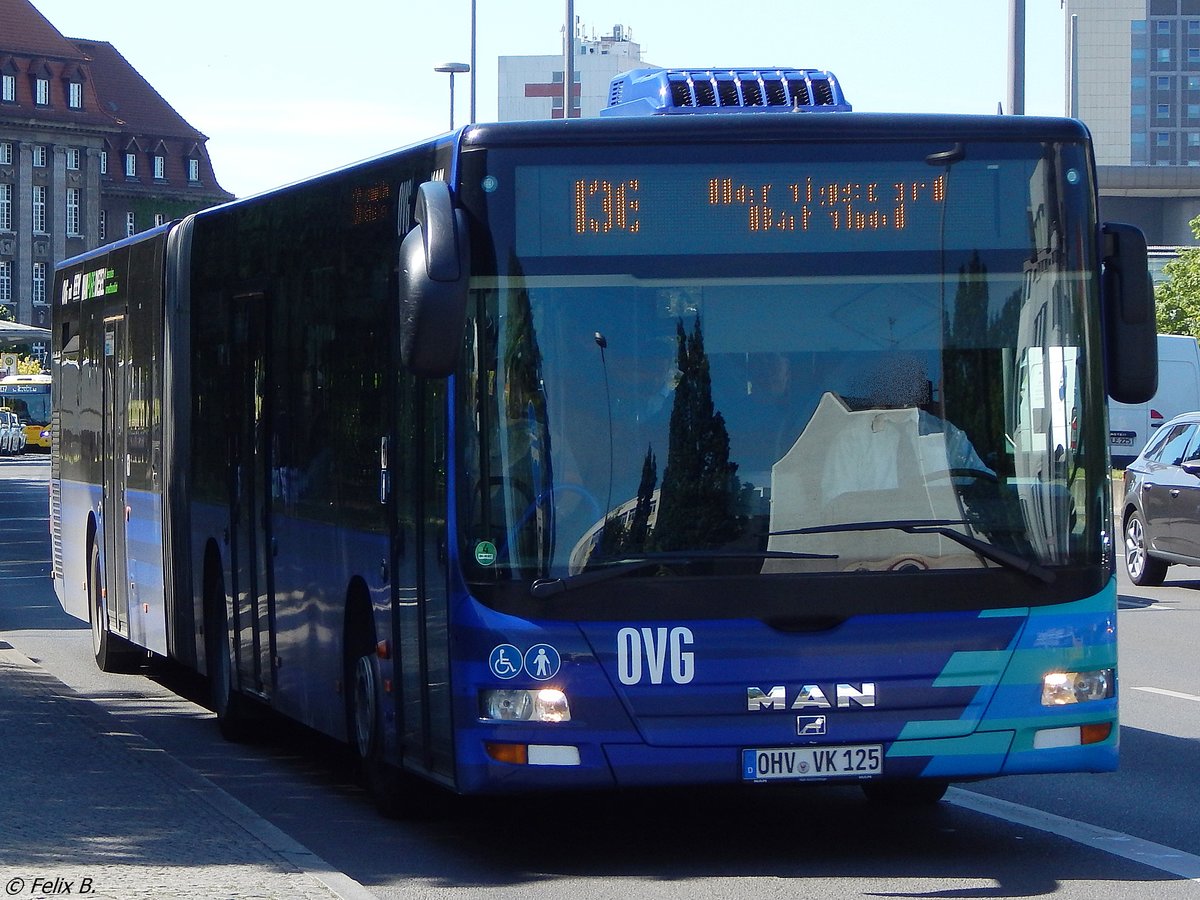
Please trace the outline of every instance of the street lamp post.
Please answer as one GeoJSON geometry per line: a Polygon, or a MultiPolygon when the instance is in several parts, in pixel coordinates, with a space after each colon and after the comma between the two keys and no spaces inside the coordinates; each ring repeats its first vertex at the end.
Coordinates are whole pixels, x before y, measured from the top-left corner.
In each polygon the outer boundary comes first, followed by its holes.
{"type": "Polygon", "coordinates": [[[564,120],[570,120],[572,106],[574,78],[574,39],[575,35],[574,10],[573,0],[566,0],[566,24],[564,48],[564,120]]]}
{"type": "Polygon", "coordinates": [[[470,116],[469,123],[474,124],[476,120],[476,55],[477,19],[476,0],[471,0],[470,45],[470,66],[471,70],[470,85],[470,116]]]}
{"type": "Polygon", "coordinates": [[[1012,115],[1025,115],[1025,0],[1009,0],[1009,56],[1008,113],[1012,115]]]}
{"type": "Polygon", "coordinates": [[[456,62],[449,62],[434,68],[437,73],[444,73],[449,75],[450,122],[450,130],[454,131],[454,78],[456,74],[464,74],[471,71],[471,67],[469,64],[456,62]]]}

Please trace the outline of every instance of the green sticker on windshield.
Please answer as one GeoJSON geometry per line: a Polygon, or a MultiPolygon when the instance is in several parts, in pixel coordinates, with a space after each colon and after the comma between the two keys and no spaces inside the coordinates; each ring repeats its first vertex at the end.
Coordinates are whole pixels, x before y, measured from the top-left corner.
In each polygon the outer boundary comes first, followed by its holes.
{"type": "Polygon", "coordinates": [[[474,552],[475,559],[478,564],[482,566],[490,566],[495,563],[497,556],[497,550],[494,544],[489,541],[480,541],[476,546],[474,552]]]}

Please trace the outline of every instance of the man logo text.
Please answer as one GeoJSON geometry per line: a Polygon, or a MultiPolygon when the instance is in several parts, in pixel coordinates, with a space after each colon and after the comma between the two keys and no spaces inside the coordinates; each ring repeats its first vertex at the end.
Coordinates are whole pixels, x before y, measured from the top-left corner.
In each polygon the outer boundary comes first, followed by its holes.
{"type": "Polygon", "coordinates": [[[829,709],[835,707],[845,710],[853,705],[868,708],[876,706],[876,687],[874,683],[865,682],[860,685],[841,683],[834,685],[832,691],[819,685],[805,685],[796,692],[793,701],[788,705],[788,692],[785,686],[774,686],[767,693],[758,687],[747,687],[747,707],[749,711],[768,709],[829,709]],[[830,692],[835,697],[832,703],[829,698],[830,692]]]}

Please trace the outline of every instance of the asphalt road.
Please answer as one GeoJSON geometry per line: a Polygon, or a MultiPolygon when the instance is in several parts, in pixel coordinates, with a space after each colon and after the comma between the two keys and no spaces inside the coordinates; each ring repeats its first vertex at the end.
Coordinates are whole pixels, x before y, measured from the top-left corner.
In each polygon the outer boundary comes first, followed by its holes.
{"type": "Polygon", "coordinates": [[[87,625],[62,614],[50,586],[44,458],[0,459],[0,637],[87,698],[116,714],[130,728],[210,780],[380,898],[741,897],[752,898],[935,897],[1171,898],[1200,896],[1200,830],[1195,828],[1200,756],[1200,673],[1195,664],[1195,636],[1200,625],[1200,570],[1172,569],[1165,587],[1140,590],[1122,582],[1121,635],[1122,769],[1113,775],[1027,776],[961,786],[934,810],[887,814],[865,804],[858,789],[822,786],[733,792],[679,791],[457,803],[410,823],[382,819],[346,772],[346,754],[326,740],[282,721],[249,745],[221,741],[197,679],[163,664],[135,675],[105,675],[94,668],[87,625]]]}

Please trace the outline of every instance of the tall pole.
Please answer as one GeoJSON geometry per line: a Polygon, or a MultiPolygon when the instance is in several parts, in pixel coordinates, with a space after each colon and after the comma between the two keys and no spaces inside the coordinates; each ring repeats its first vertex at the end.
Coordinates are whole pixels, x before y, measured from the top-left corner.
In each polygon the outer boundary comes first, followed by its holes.
{"type": "Polygon", "coordinates": [[[572,106],[572,100],[574,76],[574,39],[575,35],[574,20],[574,5],[573,0],[566,0],[566,29],[564,33],[564,119],[569,119],[572,106]]]}
{"type": "Polygon", "coordinates": [[[1078,44],[1078,15],[1072,15],[1070,22],[1070,40],[1069,45],[1070,49],[1069,70],[1069,104],[1068,115],[1073,118],[1079,118],[1079,85],[1078,81],[1079,71],[1078,44]]]}
{"type": "Polygon", "coordinates": [[[476,71],[477,21],[477,0],[471,0],[470,43],[470,114],[469,123],[473,125],[476,121],[476,82],[477,78],[476,71]]]}
{"type": "Polygon", "coordinates": [[[1025,0],[1009,0],[1009,56],[1008,113],[1015,115],[1023,115],[1025,111],[1025,0]]]}

